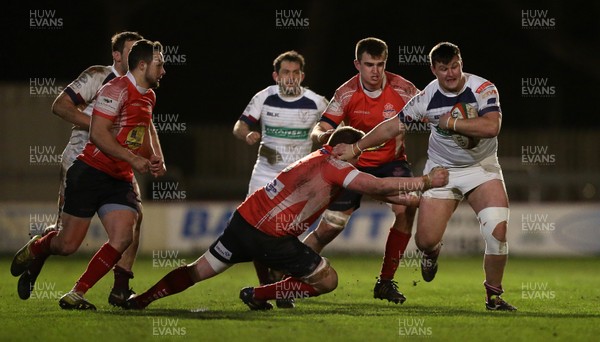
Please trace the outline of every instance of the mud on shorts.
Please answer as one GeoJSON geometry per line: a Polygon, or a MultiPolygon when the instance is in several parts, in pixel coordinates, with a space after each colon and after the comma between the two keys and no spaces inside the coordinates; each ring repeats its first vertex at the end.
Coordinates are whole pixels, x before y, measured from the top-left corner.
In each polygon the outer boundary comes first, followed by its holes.
{"type": "MultiPolygon", "coordinates": [[[[361,171],[377,177],[413,177],[412,171],[408,162],[404,160],[395,160],[376,167],[371,167],[357,168],[361,171]]],[[[362,198],[362,194],[349,190],[343,189],[336,199],[329,205],[328,209],[334,211],[345,211],[351,209],[356,210],[360,207],[360,203],[362,198]]]]}
{"type": "Polygon", "coordinates": [[[270,268],[277,270],[298,278],[309,275],[317,268],[321,261],[321,256],[294,236],[277,237],[268,235],[249,224],[236,210],[227,227],[219,238],[209,248],[210,253],[219,260],[227,264],[233,264],[255,260],[270,268]]]}

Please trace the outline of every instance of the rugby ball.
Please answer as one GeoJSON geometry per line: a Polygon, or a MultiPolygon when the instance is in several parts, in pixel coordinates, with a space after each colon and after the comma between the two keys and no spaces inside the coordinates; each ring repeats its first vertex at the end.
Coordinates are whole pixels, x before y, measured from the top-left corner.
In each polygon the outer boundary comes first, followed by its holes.
{"type": "MultiPolygon", "coordinates": [[[[475,107],[467,103],[458,103],[451,108],[450,114],[453,118],[458,119],[467,119],[474,118],[478,116],[477,111],[475,107]]],[[[479,143],[480,139],[463,135],[453,131],[451,131],[451,136],[455,143],[460,147],[464,149],[471,149],[475,147],[479,143]]]]}

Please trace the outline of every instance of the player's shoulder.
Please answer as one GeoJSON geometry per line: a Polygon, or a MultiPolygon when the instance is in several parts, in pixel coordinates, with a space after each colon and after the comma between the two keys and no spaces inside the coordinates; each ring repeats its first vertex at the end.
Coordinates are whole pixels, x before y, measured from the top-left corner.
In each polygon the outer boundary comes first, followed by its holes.
{"type": "Polygon", "coordinates": [[[417,89],[412,82],[397,74],[390,72],[385,71],[385,73],[387,81],[390,86],[394,88],[412,88],[417,89]]]}
{"type": "Polygon", "coordinates": [[[359,74],[357,74],[345,82],[336,89],[336,94],[342,94],[350,92],[356,92],[359,88],[360,87],[359,74]]]}
{"type": "Polygon", "coordinates": [[[112,74],[112,70],[111,66],[95,65],[89,67],[81,73],[83,74],[81,75],[86,75],[92,78],[96,78],[103,79],[107,77],[111,72],[112,74]]]}
{"type": "Polygon", "coordinates": [[[263,102],[266,98],[267,98],[274,95],[278,95],[279,89],[277,85],[271,85],[258,91],[253,97],[255,99],[262,99],[263,102]]]}
{"type": "Polygon", "coordinates": [[[479,94],[480,94],[486,90],[493,88],[495,88],[495,85],[490,81],[482,77],[472,74],[465,73],[465,74],[467,78],[467,83],[468,87],[472,89],[474,93],[479,94]]]}
{"type": "Polygon", "coordinates": [[[323,101],[323,100],[327,101],[325,97],[319,94],[308,88],[304,87],[303,90],[304,88],[303,96],[307,97],[308,98],[317,102],[319,101],[323,101]]]}

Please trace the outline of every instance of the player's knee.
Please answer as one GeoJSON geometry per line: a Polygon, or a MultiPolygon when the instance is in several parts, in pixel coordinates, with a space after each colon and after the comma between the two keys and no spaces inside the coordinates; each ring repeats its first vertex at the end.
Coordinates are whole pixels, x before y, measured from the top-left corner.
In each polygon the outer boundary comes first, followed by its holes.
{"type": "Polygon", "coordinates": [[[52,250],[53,254],[59,255],[62,256],[66,256],[70,255],[74,253],[78,250],[80,244],[75,241],[69,241],[55,238],[52,242],[52,250]]]}
{"type": "Polygon", "coordinates": [[[480,211],[477,215],[480,225],[480,230],[485,242],[485,254],[492,255],[508,255],[508,245],[506,241],[506,229],[509,218],[509,208],[503,207],[489,207],[480,211]]]}
{"type": "Polygon", "coordinates": [[[310,285],[314,287],[320,294],[324,294],[332,291],[337,287],[338,283],[338,279],[337,272],[330,266],[329,262],[326,258],[322,258],[321,262],[313,272],[313,273],[300,279],[310,285]]]}
{"type": "Polygon", "coordinates": [[[422,251],[431,251],[435,249],[438,245],[440,241],[434,241],[430,238],[417,233],[415,236],[415,243],[418,249],[422,251]]]}

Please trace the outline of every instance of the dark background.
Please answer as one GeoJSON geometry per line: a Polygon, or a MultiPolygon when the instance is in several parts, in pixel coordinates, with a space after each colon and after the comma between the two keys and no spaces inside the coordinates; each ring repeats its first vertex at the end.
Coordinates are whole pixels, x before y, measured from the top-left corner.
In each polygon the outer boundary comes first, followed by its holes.
{"type": "Polygon", "coordinates": [[[503,128],[531,129],[600,127],[600,116],[594,100],[600,79],[599,30],[600,3],[579,1],[514,1],[408,2],[396,1],[366,2],[322,1],[288,2],[281,1],[241,2],[122,1],[110,0],[98,2],[15,2],[3,11],[1,25],[4,44],[0,52],[3,69],[0,81],[25,82],[34,77],[52,77],[67,83],[92,64],[111,64],[109,38],[119,30],[135,30],[152,40],[160,40],[164,45],[177,46],[187,61],[182,65],[166,65],[167,72],[158,91],[157,113],[179,113],[189,125],[212,123],[233,125],[254,93],[271,84],[272,59],[284,50],[294,49],[303,54],[307,60],[305,85],[330,99],[337,87],[356,72],[352,64],[356,40],[369,36],[376,36],[386,41],[389,47],[388,70],[403,75],[421,89],[434,78],[426,65],[399,65],[398,46],[426,46],[426,53],[436,43],[445,39],[461,46],[465,70],[491,80],[499,87],[504,114],[503,128]],[[524,98],[521,93],[522,78],[547,78],[549,85],[556,87],[556,96],[549,98],[524,98]],[[61,29],[30,29],[29,24],[30,9],[54,9],[64,23],[61,29]],[[550,29],[524,29],[521,24],[522,10],[547,10],[547,18],[555,18],[555,27],[550,29]],[[302,10],[301,17],[310,20],[307,29],[276,28],[275,18],[277,10],[302,10]]]}

